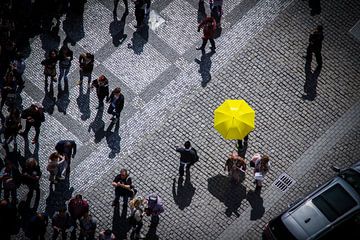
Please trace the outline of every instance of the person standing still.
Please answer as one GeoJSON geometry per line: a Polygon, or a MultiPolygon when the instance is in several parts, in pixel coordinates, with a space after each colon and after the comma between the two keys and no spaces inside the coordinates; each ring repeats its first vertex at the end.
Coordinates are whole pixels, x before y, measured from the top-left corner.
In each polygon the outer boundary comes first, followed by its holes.
{"type": "Polygon", "coordinates": [[[119,198],[122,197],[123,199],[123,208],[127,207],[128,201],[128,199],[133,197],[135,195],[134,188],[132,184],[132,180],[129,176],[128,171],[125,169],[120,169],[120,174],[115,177],[112,183],[112,186],[115,187],[115,198],[112,204],[112,206],[116,207],[117,209],[119,206],[119,198]]]}
{"type": "Polygon", "coordinates": [[[142,27],[144,23],[145,13],[145,9],[147,5],[145,2],[145,0],[133,0],[133,1],[135,5],[135,14],[136,22],[137,24],[133,27],[138,28],[142,27]]]}
{"type": "Polygon", "coordinates": [[[69,175],[70,171],[71,158],[74,158],[76,154],[77,148],[75,141],[71,140],[61,140],[56,144],[55,149],[59,154],[64,156],[65,158],[65,163],[66,175],[69,175]]]}
{"type": "Polygon", "coordinates": [[[88,85],[90,85],[91,81],[91,75],[93,70],[94,64],[94,55],[88,52],[80,54],[79,58],[80,72],[80,79],[77,84],[81,86],[84,76],[87,77],[88,77],[88,85]]]}
{"type": "Polygon", "coordinates": [[[63,79],[64,77],[64,83],[68,81],[67,75],[68,75],[71,66],[71,62],[73,59],[73,53],[69,48],[67,45],[63,45],[60,50],[59,53],[58,60],[59,58],[59,72],[60,70],[59,80],[58,84],[60,85],[62,77],[63,79]]]}
{"type": "Polygon", "coordinates": [[[184,176],[184,168],[186,164],[186,170],[187,174],[190,173],[190,167],[192,163],[196,161],[197,155],[195,149],[192,148],[191,145],[190,141],[186,141],[184,144],[184,148],[180,147],[176,147],[176,149],[175,150],[180,153],[180,161],[179,172],[179,176],[182,177],[184,176]]]}
{"type": "Polygon", "coordinates": [[[109,83],[107,78],[103,75],[100,76],[91,83],[91,88],[95,88],[96,89],[96,93],[99,101],[99,105],[98,105],[97,109],[102,108],[103,108],[104,104],[104,99],[108,100],[109,98],[109,83]]]}
{"type": "Polygon", "coordinates": [[[321,67],[322,65],[322,57],[321,53],[322,47],[322,42],[324,38],[323,33],[323,28],[320,24],[319,26],[317,26],[315,30],[310,34],[309,39],[309,44],[307,48],[306,59],[307,62],[311,63],[312,59],[312,55],[314,52],[318,66],[321,67]]]}
{"type": "Polygon", "coordinates": [[[108,109],[107,113],[112,115],[111,121],[119,121],[120,115],[121,112],[124,106],[124,97],[121,91],[120,87],[118,87],[114,89],[107,100],[107,102],[110,102],[108,109]]]}
{"type": "Polygon", "coordinates": [[[34,127],[35,131],[35,136],[32,141],[32,145],[38,142],[40,131],[41,124],[45,121],[45,117],[43,108],[38,104],[32,104],[31,106],[23,111],[21,115],[21,118],[26,119],[26,123],[25,130],[19,134],[26,138],[31,127],[34,127]]]}
{"type": "Polygon", "coordinates": [[[211,44],[210,50],[215,51],[216,47],[215,46],[214,36],[216,29],[216,22],[214,18],[212,17],[206,17],[198,26],[198,30],[197,30],[199,33],[202,27],[203,30],[202,45],[199,47],[195,49],[204,51],[206,45],[208,41],[209,40],[211,44]]]}

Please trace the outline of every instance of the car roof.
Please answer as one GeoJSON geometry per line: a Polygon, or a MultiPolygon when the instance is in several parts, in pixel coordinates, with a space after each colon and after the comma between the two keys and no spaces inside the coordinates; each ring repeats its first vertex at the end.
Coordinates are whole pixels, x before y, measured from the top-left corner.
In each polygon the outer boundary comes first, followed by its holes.
{"type": "MultiPolygon", "coordinates": [[[[349,209],[359,208],[360,198],[354,196],[353,192],[349,192],[349,186],[344,180],[338,177],[336,177],[323,188],[318,189],[315,194],[296,205],[297,206],[288,210],[281,218],[284,224],[297,239],[306,239],[316,234],[328,226],[331,222],[336,220],[339,217],[345,214],[345,212],[349,212],[349,209]],[[340,201],[343,202],[345,206],[336,203],[340,201]],[[322,211],[326,212],[326,216],[322,211]]],[[[360,164],[359,166],[358,165],[360,171],[360,164]]]]}

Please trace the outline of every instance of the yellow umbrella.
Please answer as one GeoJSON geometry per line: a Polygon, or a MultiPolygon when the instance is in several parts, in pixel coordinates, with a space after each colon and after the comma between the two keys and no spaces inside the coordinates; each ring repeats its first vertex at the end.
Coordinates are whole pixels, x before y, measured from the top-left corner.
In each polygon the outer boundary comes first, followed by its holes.
{"type": "Polygon", "coordinates": [[[214,127],[225,139],[229,140],[233,140],[242,139],[255,128],[255,111],[243,100],[234,100],[228,99],[223,102],[214,112],[214,127]]]}

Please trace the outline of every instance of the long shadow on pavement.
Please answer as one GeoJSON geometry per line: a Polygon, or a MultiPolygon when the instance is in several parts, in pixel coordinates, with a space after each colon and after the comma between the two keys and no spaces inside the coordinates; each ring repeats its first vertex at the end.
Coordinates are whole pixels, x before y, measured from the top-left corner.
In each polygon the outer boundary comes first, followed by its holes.
{"type": "Polygon", "coordinates": [[[202,52],[201,59],[195,59],[195,62],[199,64],[199,68],[198,72],[200,73],[202,78],[202,82],[201,83],[202,87],[206,87],[207,83],[210,82],[211,78],[210,70],[212,65],[211,58],[215,51],[213,51],[206,53],[203,49],[202,52]]]}
{"type": "Polygon", "coordinates": [[[219,200],[224,203],[227,208],[225,214],[229,217],[234,213],[238,218],[240,215],[238,212],[238,208],[240,207],[241,203],[246,197],[246,188],[241,184],[234,184],[230,182],[228,177],[219,174],[215,176],[208,179],[208,191],[215,197],[219,200]]]}
{"type": "Polygon", "coordinates": [[[127,217],[127,205],[123,205],[122,211],[120,216],[120,211],[119,207],[115,207],[114,209],[113,218],[112,230],[116,237],[116,239],[122,240],[123,239],[127,239],[127,234],[131,227],[130,226],[127,217]]]}
{"type": "Polygon", "coordinates": [[[186,173],[185,183],[183,178],[181,177],[178,178],[177,189],[176,186],[176,179],[173,179],[173,185],[172,189],[173,197],[175,202],[179,207],[180,210],[183,210],[190,205],[196,189],[192,184],[190,180],[190,173],[186,173]]]}
{"type": "Polygon", "coordinates": [[[124,42],[127,37],[127,34],[124,34],[125,23],[127,15],[126,12],[122,15],[122,17],[119,22],[115,13],[113,19],[114,20],[110,23],[109,30],[109,31],[112,37],[112,41],[114,46],[117,47],[124,42]]]}
{"type": "Polygon", "coordinates": [[[93,131],[95,136],[94,142],[97,143],[98,143],[105,137],[106,133],[104,129],[105,127],[105,123],[102,118],[103,117],[104,107],[100,108],[99,108],[93,122],[91,122],[89,126],[88,131],[89,132],[93,131]]]}
{"type": "Polygon", "coordinates": [[[108,157],[112,159],[113,158],[115,157],[117,153],[120,153],[120,144],[121,138],[119,135],[119,130],[120,124],[118,120],[116,123],[112,122],[108,127],[106,131],[106,141],[108,145],[108,146],[111,150],[108,157]],[[114,132],[111,131],[114,125],[115,125],[114,132]]]}
{"type": "Polygon", "coordinates": [[[91,87],[87,86],[87,90],[84,94],[83,90],[83,86],[84,85],[80,84],[79,89],[79,95],[77,99],[77,103],[79,110],[81,113],[81,120],[85,121],[90,118],[91,113],[90,108],[90,88],[91,87]]]}
{"type": "Polygon", "coordinates": [[[250,190],[247,194],[246,198],[247,200],[250,204],[252,208],[250,218],[250,220],[256,220],[261,218],[265,212],[265,209],[263,205],[263,200],[260,195],[260,191],[258,190],[252,191],[254,190],[250,190]]]}

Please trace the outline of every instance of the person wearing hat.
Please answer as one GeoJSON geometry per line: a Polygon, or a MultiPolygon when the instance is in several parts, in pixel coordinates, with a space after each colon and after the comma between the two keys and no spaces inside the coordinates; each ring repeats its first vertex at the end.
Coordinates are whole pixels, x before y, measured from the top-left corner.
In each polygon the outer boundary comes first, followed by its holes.
{"type": "Polygon", "coordinates": [[[105,98],[108,99],[109,97],[109,86],[108,79],[103,75],[100,76],[92,82],[91,86],[92,90],[94,88],[96,89],[96,93],[99,101],[99,105],[98,105],[97,109],[101,108],[104,106],[104,102],[103,102],[105,98]]]}
{"type": "Polygon", "coordinates": [[[45,121],[45,117],[43,109],[41,105],[39,104],[32,104],[31,106],[23,111],[21,115],[21,118],[26,119],[26,124],[25,129],[20,135],[27,137],[29,131],[31,127],[34,127],[35,131],[35,136],[32,141],[32,145],[38,142],[38,140],[40,132],[41,123],[45,121]]]}
{"type": "Polygon", "coordinates": [[[118,121],[120,117],[120,114],[124,106],[124,97],[121,91],[120,87],[118,87],[114,89],[107,100],[108,103],[110,103],[107,113],[112,115],[111,121],[118,121]]]}

